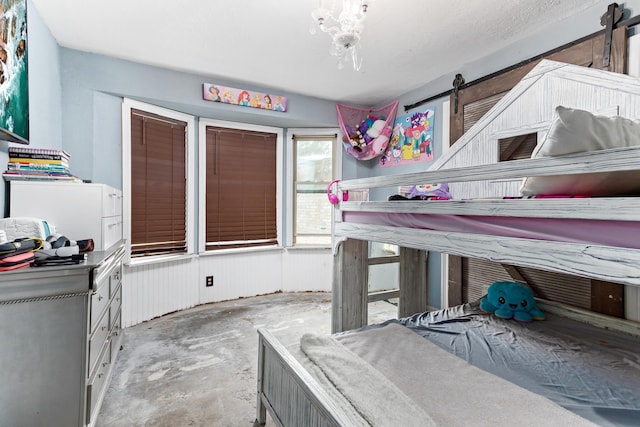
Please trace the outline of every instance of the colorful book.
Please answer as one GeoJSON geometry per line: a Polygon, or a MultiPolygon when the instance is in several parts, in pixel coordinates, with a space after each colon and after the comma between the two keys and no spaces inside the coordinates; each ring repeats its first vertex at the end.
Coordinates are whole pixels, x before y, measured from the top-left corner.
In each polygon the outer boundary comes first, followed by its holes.
{"type": "Polygon", "coordinates": [[[69,159],[70,157],[69,153],[63,150],[59,149],[40,148],[26,147],[9,147],[8,152],[10,157],[19,157],[11,154],[28,154],[51,155],[57,155],[69,159]]]}
{"type": "Polygon", "coordinates": [[[69,165],[69,159],[39,159],[27,157],[9,157],[9,163],[31,163],[48,164],[69,165]]]}
{"type": "Polygon", "coordinates": [[[38,174],[28,174],[12,173],[4,172],[2,175],[5,181],[67,181],[82,182],[81,179],[72,175],[60,175],[38,174]]]}
{"type": "Polygon", "coordinates": [[[13,171],[56,171],[69,173],[69,168],[61,165],[33,165],[14,163],[9,163],[6,170],[13,171]]]}
{"type": "Polygon", "coordinates": [[[63,160],[68,161],[69,159],[68,157],[58,154],[49,154],[27,153],[19,153],[9,152],[11,158],[19,159],[24,160],[48,160],[59,161],[63,160]]]}
{"type": "Polygon", "coordinates": [[[32,170],[8,170],[4,172],[4,174],[15,175],[49,175],[53,176],[66,175],[70,173],[61,171],[54,171],[32,170]]]}

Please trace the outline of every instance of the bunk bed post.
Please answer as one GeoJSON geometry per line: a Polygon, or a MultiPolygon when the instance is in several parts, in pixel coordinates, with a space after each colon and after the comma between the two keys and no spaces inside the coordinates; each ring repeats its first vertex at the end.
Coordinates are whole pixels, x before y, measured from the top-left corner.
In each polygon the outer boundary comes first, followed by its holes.
{"type": "Polygon", "coordinates": [[[367,309],[368,299],[368,269],[367,265],[368,251],[368,242],[363,240],[347,239],[339,244],[334,260],[334,273],[332,289],[332,333],[342,332],[346,330],[359,328],[368,324],[368,313],[367,309]]]}
{"type": "Polygon", "coordinates": [[[428,252],[423,250],[403,247],[399,247],[400,258],[399,267],[399,305],[398,316],[402,318],[427,310],[427,275],[428,269],[427,264],[428,252]]]}
{"type": "Polygon", "coordinates": [[[447,294],[447,298],[443,305],[443,308],[451,307],[462,304],[463,300],[463,262],[462,257],[458,256],[442,254],[448,257],[448,275],[447,294]]]}
{"type": "Polygon", "coordinates": [[[266,422],[266,407],[263,401],[263,392],[264,382],[263,378],[264,372],[264,356],[265,358],[264,340],[262,335],[258,334],[259,339],[258,354],[258,368],[257,391],[257,402],[256,419],[254,422],[253,427],[261,427],[265,426],[266,422]]]}

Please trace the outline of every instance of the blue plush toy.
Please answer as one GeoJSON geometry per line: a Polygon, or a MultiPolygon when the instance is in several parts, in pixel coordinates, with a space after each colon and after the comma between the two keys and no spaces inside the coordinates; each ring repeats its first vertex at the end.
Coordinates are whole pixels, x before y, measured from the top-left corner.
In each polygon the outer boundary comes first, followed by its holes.
{"type": "Polygon", "coordinates": [[[530,322],[533,320],[544,320],[545,316],[543,312],[538,307],[531,290],[526,286],[517,282],[508,282],[495,282],[489,287],[487,295],[481,298],[480,303],[480,308],[484,311],[493,313],[498,317],[506,319],[513,319],[523,322],[530,322]]]}

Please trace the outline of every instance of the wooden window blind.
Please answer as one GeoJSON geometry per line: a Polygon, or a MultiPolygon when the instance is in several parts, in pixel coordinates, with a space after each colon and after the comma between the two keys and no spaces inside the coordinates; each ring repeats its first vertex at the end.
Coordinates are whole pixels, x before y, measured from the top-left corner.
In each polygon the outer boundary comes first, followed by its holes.
{"type": "Polygon", "coordinates": [[[206,130],[206,250],[214,250],[232,248],[277,245],[276,186],[277,163],[276,158],[277,134],[224,128],[208,126],[206,130]]]}
{"type": "Polygon", "coordinates": [[[136,257],[165,254],[182,253],[187,252],[186,226],[186,123],[139,110],[131,109],[131,256],[136,257]]]}

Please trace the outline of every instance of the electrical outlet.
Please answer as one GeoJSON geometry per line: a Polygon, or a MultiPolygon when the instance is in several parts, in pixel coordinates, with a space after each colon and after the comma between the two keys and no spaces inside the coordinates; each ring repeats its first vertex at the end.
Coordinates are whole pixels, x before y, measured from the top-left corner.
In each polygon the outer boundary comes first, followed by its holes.
{"type": "Polygon", "coordinates": [[[212,287],[214,283],[213,276],[206,276],[206,287],[212,287]]]}

